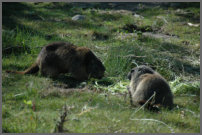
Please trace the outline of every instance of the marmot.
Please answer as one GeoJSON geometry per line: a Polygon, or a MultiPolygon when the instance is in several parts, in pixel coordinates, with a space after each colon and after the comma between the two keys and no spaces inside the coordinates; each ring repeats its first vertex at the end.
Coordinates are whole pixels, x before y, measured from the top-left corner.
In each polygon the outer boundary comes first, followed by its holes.
{"type": "Polygon", "coordinates": [[[147,106],[150,109],[154,109],[154,107],[159,105],[170,109],[173,107],[173,95],[169,86],[165,79],[158,73],[149,67],[144,65],[142,65],[132,69],[128,74],[128,78],[130,81],[130,85],[128,86],[128,90],[130,97],[131,104],[134,106],[143,105],[154,93],[155,91],[155,97],[154,97],[151,102],[151,99],[147,106]]]}
{"type": "Polygon", "coordinates": [[[8,72],[22,74],[32,74],[37,72],[40,70],[41,74],[45,76],[55,77],[60,74],[63,73],[69,73],[73,76],[72,77],[78,80],[85,80],[91,77],[100,79],[104,76],[105,68],[102,63],[93,53],[89,48],[83,47],[79,47],[67,42],[57,42],[49,44],[43,47],[37,58],[35,62],[31,67],[26,70],[22,72],[16,71],[6,71],[8,72]]]}

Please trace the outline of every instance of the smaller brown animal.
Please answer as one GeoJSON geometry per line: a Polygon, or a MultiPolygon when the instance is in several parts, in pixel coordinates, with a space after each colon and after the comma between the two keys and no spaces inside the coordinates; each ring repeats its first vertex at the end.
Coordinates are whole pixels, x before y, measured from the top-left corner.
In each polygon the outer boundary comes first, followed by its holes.
{"type": "Polygon", "coordinates": [[[78,80],[85,80],[91,77],[100,79],[104,76],[105,68],[100,60],[95,56],[91,50],[85,47],[78,47],[72,44],[65,42],[57,42],[44,46],[38,56],[35,62],[31,67],[26,70],[22,72],[16,71],[6,71],[10,73],[25,74],[32,74],[37,72],[40,70],[41,74],[45,76],[55,77],[60,74],[63,73],[69,73],[73,76],[72,77],[78,80]]]}
{"type": "Polygon", "coordinates": [[[158,107],[159,105],[170,109],[173,107],[173,96],[169,86],[165,79],[158,73],[149,67],[144,65],[142,65],[132,69],[128,74],[128,79],[131,80],[130,83],[129,87],[128,85],[128,90],[130,97],[131,105],[136,106],[145,104],[154,94],[155,92],[155,95],[152,100],[149,101],[147,107],[148,109],[155,110],[157,109],[158,111],[158,107]]]}

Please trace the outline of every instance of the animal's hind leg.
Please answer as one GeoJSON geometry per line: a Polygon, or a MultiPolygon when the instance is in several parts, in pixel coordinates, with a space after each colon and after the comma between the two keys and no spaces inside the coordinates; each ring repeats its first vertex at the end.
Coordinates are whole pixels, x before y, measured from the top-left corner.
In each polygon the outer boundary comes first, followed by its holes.
{"type": "Polygon", "coordinates": [[[57,69],[53,67],[42,67],[41,69],[41,73],[43,76],[47,76],[53,78],[57,77],[59,74],[59,73],[58,69],[57,69]]]}

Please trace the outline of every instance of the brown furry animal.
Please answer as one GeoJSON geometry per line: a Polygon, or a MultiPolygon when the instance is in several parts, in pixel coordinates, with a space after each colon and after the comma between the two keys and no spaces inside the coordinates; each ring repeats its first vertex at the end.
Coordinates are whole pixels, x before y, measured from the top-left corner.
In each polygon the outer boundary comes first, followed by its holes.
{"type": "Polygon", "coordinates": [[[104,76],[105,68],[100,60],[93,54],[91,50],[85,47],[78,47],[72,44],[64,42],[57,42],[44,46],[38,56],[36,61],[35,62],[31,67],[26,70],[22,72],[16,71],[6,71],[8,72],[22,74],[32,74],[37,72],[40,70],[41,74],[45,76],[55,77],[60,74],[63,73],[69,73],[73,76],[72,77],[78,80],[85,80],[91,77],[100,79],[104,76]]]}
{"type": "Polygon", "coordinates": [[[143,65],[132,69],[128,74],[128,79],[131,80],[128,90],[130,97],[131,105],[136,106],[145,104],[146,102],[154,93],[155,91],[155,95],[152,100],[153,101],[148,102],[147,108],[152,110],[155,109],[155,110],[159,108],[154,108],[159,105],[170,109],[173,107],[173,96],[172,94],[169,86],[165,79],[158,73],[149,67],[144,65],[143,65]]]}

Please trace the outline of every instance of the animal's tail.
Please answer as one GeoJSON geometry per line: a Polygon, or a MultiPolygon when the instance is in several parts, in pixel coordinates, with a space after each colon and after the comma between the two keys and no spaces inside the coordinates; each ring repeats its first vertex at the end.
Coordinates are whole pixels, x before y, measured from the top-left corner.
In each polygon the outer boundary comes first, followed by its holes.
{"type": "Polygon", "coordinates": [[[159,106],[160,108],[161,104],[156,102],[157,101],[156,98],[156,93],[154,90],[154,94],[147,100],[142,100],[138,102],[141,106],[145,106],[148,110],[155,111],[159,111],[159,106]]]}
{"type": "Polygon", "coordinates": [[[39,71],[39,67],[37,63],[34,63],[33,65],[24,71],[8,71],[8,70],[5,72],[10,73],[23,74],[33,74],[38,72],[39,71]]]}
{"type": "Polygon", "coordinates": [[[150,102],[148,102],[143,100],[138,102],[141,106],[145,106],[148,110],[153,111],[159,111],[161,106],[161,104],[157,104],[150,102]]]}

